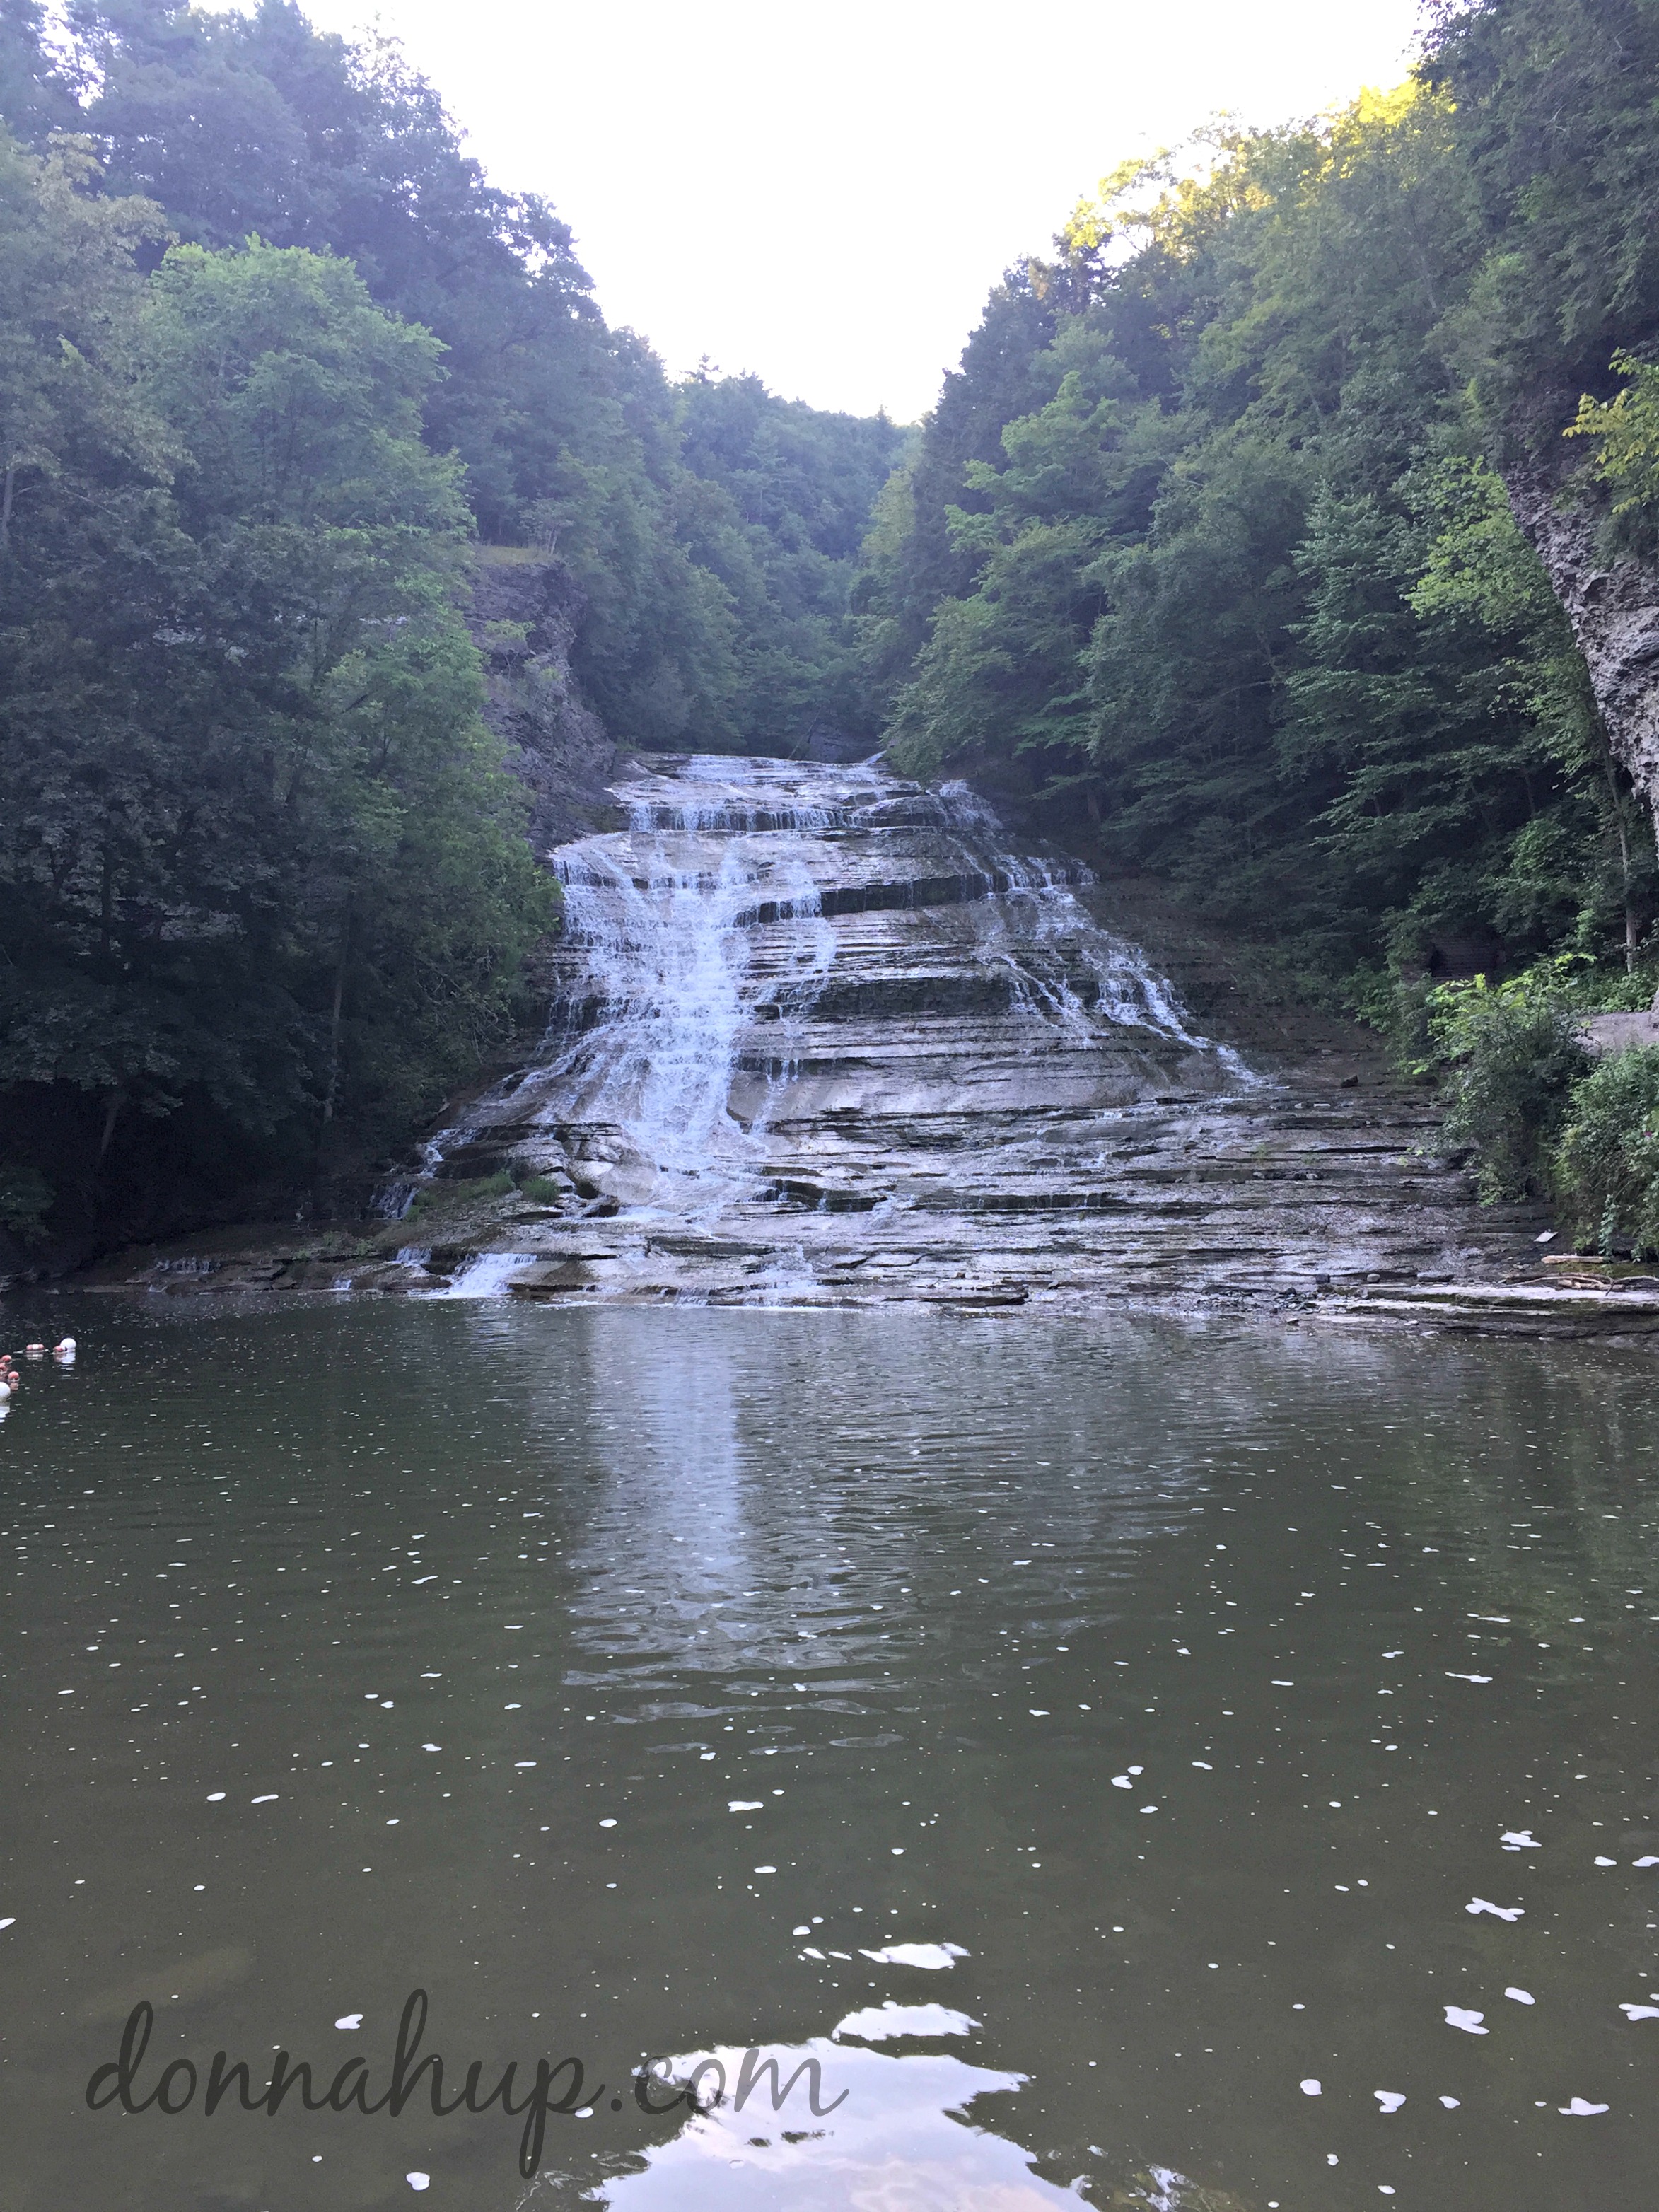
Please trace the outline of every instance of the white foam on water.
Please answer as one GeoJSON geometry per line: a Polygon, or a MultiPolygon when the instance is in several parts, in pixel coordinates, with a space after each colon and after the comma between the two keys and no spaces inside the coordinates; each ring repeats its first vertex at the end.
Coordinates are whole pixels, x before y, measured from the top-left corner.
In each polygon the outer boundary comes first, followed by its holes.
{"type": "Polygon", "coordinates": [[[1154,2165],[1149,2168],[1149,2178],[1152,2185],[1152,2193],[1146,2200],[1152,2212],[1181,2212],[1182,2194],[1193,2185],[1188,2178],[1173,2169],[1154,2165]]]}
{"type": "Polygon", "coordinates": [[[1524,1909],[1520,1906],[1504,1907],[1476,1897],[1465,1906],[1466,1912],[1476,1916],[1486,1914],[1511,1923],[1523,1916],[1524,1909]]]}
{"type": "Polygon", "coordinates": [[[1446,2024],[1473,2034],[1484,2035],[1490,2032],[1482,2023],[1485,2018],[1482,2012],[1456,2006],[1448,2005],[1443,2008],[1446,2024]]]}
{"type": "Polygon", "coordinates": [[[1404,2094],[1377,2089],[1373,2094],[1382,2112],[1390,2115],[1401,2109],[1407,2100],[1404,2094]]]}
{"type": "Polygon", "coordinates": [[[1557,2108],[1564,2116],[1580,2117],[1590,2117],[1606,2114],[1611,2110],[1609,2105],[1595,2103],[1574,2095],[1568,2105],[1557,2108]]]}

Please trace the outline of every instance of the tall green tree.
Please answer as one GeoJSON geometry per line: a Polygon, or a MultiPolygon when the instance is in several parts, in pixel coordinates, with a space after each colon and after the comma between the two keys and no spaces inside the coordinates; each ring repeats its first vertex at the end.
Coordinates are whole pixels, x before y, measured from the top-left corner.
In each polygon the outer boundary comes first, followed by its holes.
{"type": "Polygon", "coordinates": [[[681,456],[696,484],[681,495],[682,530],[697,560],[725,584],[738,618],[733,717],[750,750],[787,752],[820,718],[874,743],[876,730],[860,681],[857,646],[847,618],[858,557],[877,498],[905,447],[908,435],[883,416],[865,419],[781,399],[754,375],[719,376],[703,368],[677,388],[681,456]]]}
{"type": "Polygon", "coordinates": [[[455,599],[467,520],[456,469],[421,441],[421,407],[441,350],[428,333],[382,314],[347,264],[299,249],[175,247],[145,283],[128,249],[157,228],[154,208],[87,192],[84,157],[63,148],[40,161],[6,149],[15,236],[30,240],[40,280],[32,295],[8,289],[7,390],[48,393],[33,410],[0,575],[0,704],[9,800],[0,828],[0,1073],[11,1121],[74,1215],[145,1220],[145,1179],[196,1174],[204,1204],[368,1172],[503,1030],[520,957],[546,921],[550,895],[522,841],[520,797],[481,721],[479,669],[455,599]]]}

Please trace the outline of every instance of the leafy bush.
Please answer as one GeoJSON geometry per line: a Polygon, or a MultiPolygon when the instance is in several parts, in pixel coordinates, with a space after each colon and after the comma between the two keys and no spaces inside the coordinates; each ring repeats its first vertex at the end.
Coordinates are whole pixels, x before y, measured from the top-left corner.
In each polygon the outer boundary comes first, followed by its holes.
{"type": "Polygon", "coordinates": [[[1594,1242],[1609,1256],[1615,1249],[1630,1248],[1639,1257],[1659,1257],[1659,1046],[1631,1049],[1603,1059],[1575,1086],[1553,1158],[1553,1178],[1564,1215],[1581,1246],[1594,1242]]]}
{"type": "Polygon", "coordinates": [[[563,1194],[563,1187],[556,1180],[543,1176],[530,1176],[520,1186],[520,1195],[538,1205],[550,1206],[556,1204],[563,1194]]]}
{"type": "Polygon", "coordinates": [[[1450,1141],[1475,1149],[1480,1194],[1483,1203],[1543,1195],[1550,1189],[1552,1147],[1565,1120],[1574,1085],[1590,1071],[1590,1058],[1578,1037],[1567,961],[1545,963],[1497,986],[1483,976],[1437,987],[1428,995],[1427,1012],[1432,1052],[1448,1075],[1449,1108],[1444,1128],[1450,1141]]]}

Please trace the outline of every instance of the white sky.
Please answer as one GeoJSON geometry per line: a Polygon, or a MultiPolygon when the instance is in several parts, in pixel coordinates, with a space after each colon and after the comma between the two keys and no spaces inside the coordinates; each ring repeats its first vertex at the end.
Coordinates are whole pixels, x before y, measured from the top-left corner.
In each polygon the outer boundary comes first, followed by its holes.
{"type": "Polygon", "coordinates": [[[637,328],[678,374],[706,354],[724,371],[755,370],[786,398],[911,421],[930,406],[996,278],[1022,252],[1043,252],[1077,199],[1121,159],[1176,142],[1221,109],[1255,124],[1305,116],[1403,76],[1418,0],[1025,0],[1021,7],[958,0],[306,0],[319,26],[349,33],[376,19],[438,87],[495,184],[545,194],[572,226],[608,320],[637,328]]]}

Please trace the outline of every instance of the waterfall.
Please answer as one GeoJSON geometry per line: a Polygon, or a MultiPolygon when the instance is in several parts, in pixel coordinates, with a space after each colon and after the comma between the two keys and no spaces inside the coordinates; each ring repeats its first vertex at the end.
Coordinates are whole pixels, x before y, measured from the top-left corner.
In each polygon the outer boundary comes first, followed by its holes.
{"type": "MultiPolygon", "coordinates": [[[[549,1036],[561,1043],[537,1084],[543,1098],[557,1100],[562,1120],[617,1129],[637,1158],[691,1202],[699,1182],[723,1189],[745,1172],[756,1137],[731,1111],[731,1079],[759,991],[775,980],[757,974],[747,915],[761,895],[787,902],[803,923],[789,980],[794,992],[806,994],[835,959],[834,932],[816,918],[819,894],[809,863],[814,841],[828,825],[827,815],[795,809],[786,824],[779,811],[729,803],[696,788],[706,779],[687,775],[685,799],[664,797],[665,777],[620,789],[633,820],[628,833],[583,841],[557,856],[565,895],[565,956],[578,964],[549,1036]]],[[[728,765],[693,761],[691,769],[728,765]]]]}
{"type": "MultiPolygon", "coordinates": [[[[1204,1036],[1145,956],[1089,912],[1089,872],[1069,856],[1017,849],[987,804],[961,783],[930,790],[881,769],[696,756],[660,759],[612,787],[624,826],[580,839],[553,855],[565,897],[553,1003],[541,1053],[433,1142],[428,1172],[460,1179],[506,1164],[568,1184],[557,1218],[611,1224],[582,1266],[611,1265],[636,1290],[662,1277],[665,1253],[717,1265],[711,1294],[794,1297],[857,1255],[826,1261],[823,1217],[864,1216],[866,1241],[902,1216],[949,1210],[945,1186],[966,1180],[961,1211],[1026,1207],[1034,1145],[1069,1166],[1097,1158],[1102,1129],[1115,1116],[1166,1093],[1218,1101],[1259,1083],[1236,1052],[1204,1036]]],[[[459,1289],[509,1279],[495,1267],[458,1279],[459,1289]]],[[[674,1294],[703,1294],[681,1267],[674,1294]]]]}

